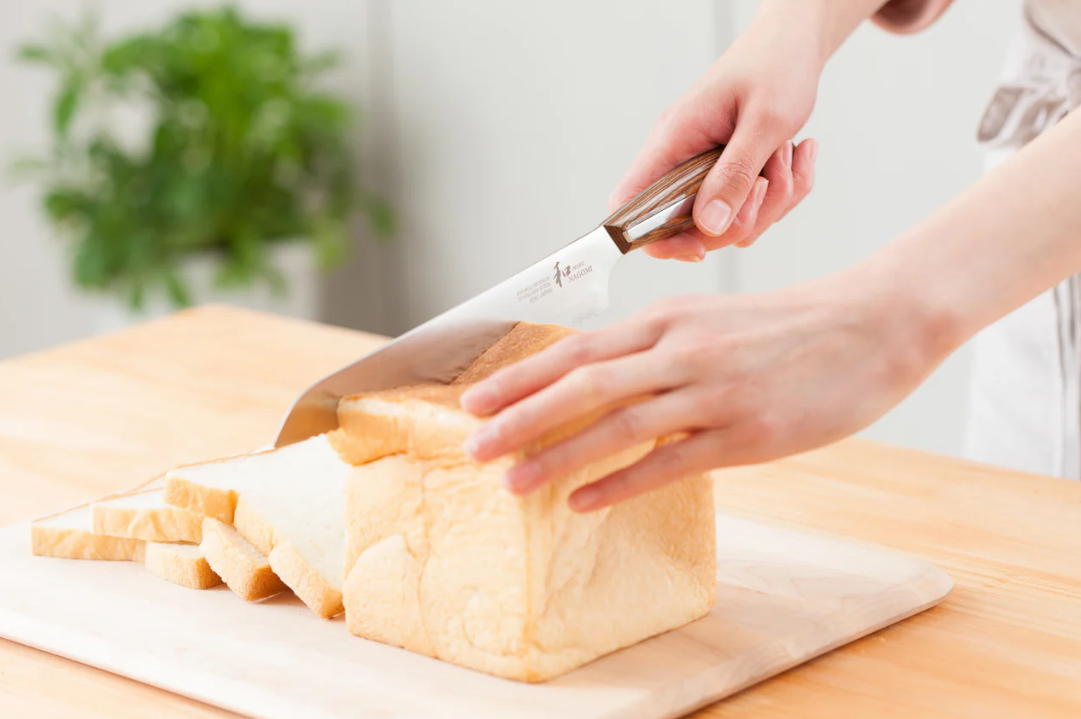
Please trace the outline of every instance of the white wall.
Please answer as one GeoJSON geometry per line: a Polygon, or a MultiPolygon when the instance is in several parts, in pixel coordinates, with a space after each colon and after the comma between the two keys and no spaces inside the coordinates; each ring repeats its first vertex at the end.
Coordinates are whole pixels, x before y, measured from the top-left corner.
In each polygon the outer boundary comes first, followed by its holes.
{"type": "MultiPolygon", "coordinates": [[[[744,291],[768,290],[836,270],[870,254],[978,179],[983,170],[983,153],[974,140],[976,128],[1020,19],[1020,0],[983,1],[957,0],[937,24],[915,36],[894,36],[868,24],[857,31],[827,65],[814,114],[803,134],[820,139],[815,190],[808,200],[748,251],[739,255],[739,288],[744,291]]],[[[969,360],[964,348],[942,366],[918,391],[865,433],[872,438],[952,454],[960,453],[965,416],[969,360]]],[[[758,2],[742,0],[737,4],[737,27],[745,26],[758,2]]]]}
{"type": "MultiPolygon", "coordinates": [[[[622,2],[618,14],[603,0],[554,0],[543,3],[509,3],[502,0],[477,0],[450,3],[439,0],[387,1],[384,61],[392,73],[386,105],[393,108],[393,140],[398,149],[394,181],[403,221],[397,248],[397,327],[407,328],[488,287],[592,229],[607,216],[606,198],[658,115],[715,56],[719,32],[727,33],[727,16],[719,28],[713,0],[685,0],[679,13],[656,12],[663,5],[653,0],[622,2]]],[[[667,293],[720,290],[720,256],[701,266],[654,262],[632,255],[617,269],[611,317],[623,316],[667,293]]]]}
{"type": "MultiPolygon", "coordinates": [[[[545,3],[510,3],[499,0],[304,0],[248,0],[241,4],[258,14],[293,19],[309,45],[346,48],[346,64],[333,83],[366,107],[363,137],[364,173],[399,207],[400,231],[393,245],[376,247],[359,233],[356,260],[327,285],[325,320],[390,333],[401,331],[491,284],[595,226],[606,215],[605,199],[658,115],[723,49],[758,4],[750,0],[684,0],[675,14],[664,0],[626,0],[615,14],[604,0],[555,0],[545,3]]],[[[719,253],[697,267],[631,256],[619,270],[613,291],[615,319],[661,295],[722,289],[765,290],[835,269],[865,256],[978,178],[982,160],[972,136],[1018,15],[1019,0],[990,3],[959,0],[936,27],[916,37],[893,37],[871,27],[862,28],[829,64],[808,133],[821,140],[817,188],[810,199],[749,251],[719,253]]],[[[0,185],[0,357],[55,344],[87,333],[85,310],[67,284],[62,255],[39,217],[29,190],[0,185]]],[[[919,392],[867,433],[880,439],[946,452],[959,451],[968,363],[963,352],[941,369],[919,392]]],[[[43,145],[45,75],[2,60],[0,64],[0,154],[43,145]]],[[[7,57],[18,40],[41,33],[50,14],[71,14],[71,0],[0,4],[0,56],[7,57]]],[[[156,21],[189,2],[98,1],[110,30],[156,21]]]]}

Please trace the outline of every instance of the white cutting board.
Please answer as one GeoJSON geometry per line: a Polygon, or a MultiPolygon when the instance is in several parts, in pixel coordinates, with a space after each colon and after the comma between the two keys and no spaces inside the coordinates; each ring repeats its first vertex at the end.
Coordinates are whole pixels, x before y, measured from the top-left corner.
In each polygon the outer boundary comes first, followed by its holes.
{"type": "Polygon", "coordinates": [[[32,557],[26,523],[0,530],[0,636],[251,716],[268,719],[325,719],[418,717],[604,719],[658,719],[679,716],[938,603],[953,587],[946,574],[922,560],[722,515],[718,517],[719,593],[715,610],[695,623],[613,654],[544,685],[528,685],[489,676],[348,635],[342,620],[321,621],[291,595],[248,605],[224,588],[199,592],[176,586],[151,575],[141,565],[32,557]]]}

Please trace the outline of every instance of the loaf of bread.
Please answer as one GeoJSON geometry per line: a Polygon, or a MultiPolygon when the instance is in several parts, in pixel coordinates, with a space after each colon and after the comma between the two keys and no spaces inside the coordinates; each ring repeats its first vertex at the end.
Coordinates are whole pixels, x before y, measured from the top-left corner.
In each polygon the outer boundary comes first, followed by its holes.
{"type": "MultiPolygon", "coordinates": [[[[468,384],[568,334],[565,328],[521,324],[465,371],[457,384],[396,389],[348,398],[340,406],[340,430],[329,438],[343,456],[362,466],[346,479],[345,526],[347,579],[343,590],[347,624],[352,633],[507,678],[529,681],[548,680],[598,657],[704,616],[715,602],[716,572],[712,484],[704,477],[693,477],[608,509],[586,514],[572,513],[566,502],[571,492],[643,457],[655,444],[643,443],[569,474],[522,498],[505,491],[502,478],[515,457],[478,465],[465,455],[461,443],[484,422],[460,409],[458,399],[468,384]]],[[[595,412],[553,432],[530,450],[553,443],[598,419],[595,412]]]]}

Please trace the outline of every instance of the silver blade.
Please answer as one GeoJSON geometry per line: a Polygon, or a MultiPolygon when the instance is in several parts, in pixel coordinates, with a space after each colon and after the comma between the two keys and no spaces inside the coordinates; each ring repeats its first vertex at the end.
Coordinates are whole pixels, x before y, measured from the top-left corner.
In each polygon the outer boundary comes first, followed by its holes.
{"type": "Polygon", "coordinates": [[[284,421],[274,446],[283,446],[337,428],[337,400],[345,395],[422,383],[448,383],[520,321],[557,324],[574,327],[607,308],[610,276],[622,254],[604,228],[600,227],[502,283],[428,321],[363,358],[316,383],[299,398],[284,421]]]}

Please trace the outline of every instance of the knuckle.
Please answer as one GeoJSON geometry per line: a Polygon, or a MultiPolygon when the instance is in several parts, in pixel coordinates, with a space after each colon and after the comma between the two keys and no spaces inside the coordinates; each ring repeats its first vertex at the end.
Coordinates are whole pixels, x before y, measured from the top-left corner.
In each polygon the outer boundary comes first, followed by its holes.
{"type": "Polygon", "coordinates": [[[749,189],[758,175],[758,168],[754,166],[750,159],[745,156],[739,156],[728,159],[724,164],[718,163],[714,170],[722,185],[729,185],[749,189]]]}
{"type": "Polygon", "coordinates": [[[753,116],[756,124],[772,132],[778,132],[784,134],[792,134],[787,132],[793,123],[790,117],[790,113],[786,111],[776,102],[764,102],[756,106],[753,111],[753,116]]]}
{"type": "Polygon", "coordinates": [[[752,444],[771,444],[782,438],[784,433],[784,423],[781,417],[775,413],[763,412],[758,412],[747,421],[745,427],[747,438],[752,444]]]}
{"type": "Polygon", "coordinates": [[[695,339],[693,340],[684,342],[670,350],[670,360],[673,365],[680,368],[692,367],[697,365],[707,359],[712,349],[707,342],[701,339],[695,339]]]}
{"type": "Polygon", "coordinates": [[[573,335],[562,341],[565,342],[564,350],[569,362],[577,367],[587,364],[592,361],[594,354],[594,350],[586,335],[573,335]]]}
{"type": "Polygon", "coordinates": [[[636,411],[625,409],[616,412],[612,416],[612,420],[614,427],[620,438],[636,443],[653,438],[646,436],[648,433],[642,418],[636,411]]]}
{"type": "Polygon", "coordinates": [[[596,374],[589,367],[580,367],[571,371],[567,376],[567,381],[574,392],[591,394],[596,380],[596,374]]]}
{"type": "Polygon", "coordinates": [[[662,475],[675,475],[681,472],[686,463],[686,452],[683,446],[684,442],[677,442],[673,444],[667,445],[657,453],[657,467],[662,475]]]}
{"type": "Polygon", "coordinates": [[[662,331],[668,327],[681,309],[676,306],[678,302],[677,298],[665,298],[656,301],[640,312],[640,320],[644,323],[651,329],[657,331],[662,331]]]}

